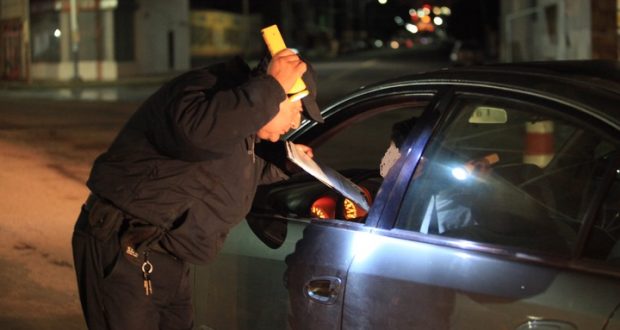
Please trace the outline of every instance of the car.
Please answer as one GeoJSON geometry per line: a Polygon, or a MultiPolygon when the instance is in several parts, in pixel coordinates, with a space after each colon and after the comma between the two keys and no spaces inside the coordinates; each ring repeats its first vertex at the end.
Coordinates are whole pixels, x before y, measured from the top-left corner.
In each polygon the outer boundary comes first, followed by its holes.
{"type": "Polygon", "coordinates": [[[587,60],[498,64],[444,69],[402,77],[361,88],[324,109],[325,124],[307,122],[285,138],[313,147],[315,161],[341,173],[362,190],[371,208],[366,210],[303,171],[294,171],[289,180],[259,187],[251,213],[230,234],[222,252],[213,264],[193,268],[196,326],[205,329],[407,329],[620,329],[620,64],[614,61],[587,60]],[[390,145],[398,140],[396,154],[390,145]]]}

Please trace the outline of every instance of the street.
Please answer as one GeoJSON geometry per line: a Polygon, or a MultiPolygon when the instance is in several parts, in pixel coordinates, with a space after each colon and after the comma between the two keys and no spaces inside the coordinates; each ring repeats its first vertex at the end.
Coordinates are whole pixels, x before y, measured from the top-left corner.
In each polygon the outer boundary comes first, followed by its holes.
{"type": "Polygon", "coordinates": [[[84,184],[91,163],[95,156],[103,150],[135,106],[130,103],[116,104],[93,102],[50,101],[22,99],[18,100],[3,100],[0,112],[0,147],[3,151],[0,155],[0,178],[2,185],[0,192],[0,208],[3,214],[3,220],[0,224],[0,261],[2,265],[0,290],[3,294],[0,303],[0,327],[6,329],[81,329],[85,327],[81,317],[77,295],[70,245],[72,227],[84,199],[88,192],[84,184]]]}
{"type": "MultiPolygon", "coordinates": [[[[88,191],[84,184],[95,156],[103,152],[126,120],[146,97],[156,89],[164,80],[151,79],[142,83],[77,87],[51,86],[32,88],[0,88],[0,183],[0,209],[2,216],[0,227],[0,329],[84,329],[77,293],[71,250],[72,227],[88,191]]],[[[331,62],[318,62],[313,65],[318,73],[319,105],[324,106],[347,93],[363,85],[409,73],[438,69],[447,65],[447,56],[426,52],[382,50],[331,62]]]]}

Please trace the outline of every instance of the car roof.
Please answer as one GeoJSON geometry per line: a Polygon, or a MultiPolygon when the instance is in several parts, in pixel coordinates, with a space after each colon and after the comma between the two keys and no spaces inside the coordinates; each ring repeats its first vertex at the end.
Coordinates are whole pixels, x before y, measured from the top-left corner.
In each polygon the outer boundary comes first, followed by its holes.
{"type": "Polygon", "coordinates": [[[572,105],[578,105],[584,110],[612,124],[617,128],[620,127],[620,110],[618,106],[620,102],[620,62],[603,60],[576,60],[569,61],[522,62],[479,65],[477,66],[448,68],[405,76],[369,86],[367,88],[395,85],[412,84],[419,85],[428,84],[490,86],[510,90],[516,90],[543,96],[572,105]]]}

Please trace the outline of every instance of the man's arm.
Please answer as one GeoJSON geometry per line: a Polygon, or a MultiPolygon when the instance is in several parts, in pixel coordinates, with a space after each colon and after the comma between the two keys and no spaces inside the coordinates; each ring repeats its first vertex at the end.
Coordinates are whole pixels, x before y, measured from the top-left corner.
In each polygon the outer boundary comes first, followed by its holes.
{"type": "MultiPolygon", "coordinates": [[[[274,143],[268,142],[258,143],[255,151],[257,156],[266,161],[266,163],[259,184],[267,184],[285,180],[295,173],[302,171],[299,167],[287,158],[286,146],[284,141],[279,141],[274,143]]],[[[301,144],[296,144],[294,145],[302,152],[313,158],[313,152],[311,147],[301,144]]]]}
{"type": "MultiPolygon", "coordinates": [[[[296,54],[287,49],[271,60],[266,74],[251,77],[241,84],[226,88],[221,88],[221,80],[226,83],[228,72],[224,70],[213,76],[215,80],[214,85],[201,89],[191,86],[182,95],[174,105],[172,111],[168,114],[173,125],[174,135],[180,144],[185,144],[197,152],[204,150],[219,153],[226,153],[229,148],[247,137],[255,133],[278,113],[280,103],[286,99],[285,90],[298,78],[302,75],[306,67],[296,54]]],[[[231,76],[239,72],[230,72],[231,76]]]]}

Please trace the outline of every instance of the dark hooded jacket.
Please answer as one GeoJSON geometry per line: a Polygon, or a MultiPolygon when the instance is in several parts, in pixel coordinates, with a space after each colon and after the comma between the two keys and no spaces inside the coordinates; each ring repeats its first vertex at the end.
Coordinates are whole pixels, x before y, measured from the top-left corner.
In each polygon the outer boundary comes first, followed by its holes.
{"type": "Polygon", "coordinates": [[[205,263],[213,259],[221,247],[230,229],[244,219],[250,208],[258,185],[285,179],[286,175],[276,167],[254,153],[254,147],[257,142],[256,132],[278,113],[280,102],[287,97],[280,84],[270,75],[252,72],[244,62],[237,58],[229,62],[187,72],[168,82],[146,100],[126,124],[108,150],[96,159],[87,184],[94,194],[112,204],[130,218],[156,229],[155,237],[150,237],[159,247],[188,262],[205,263]]]}

